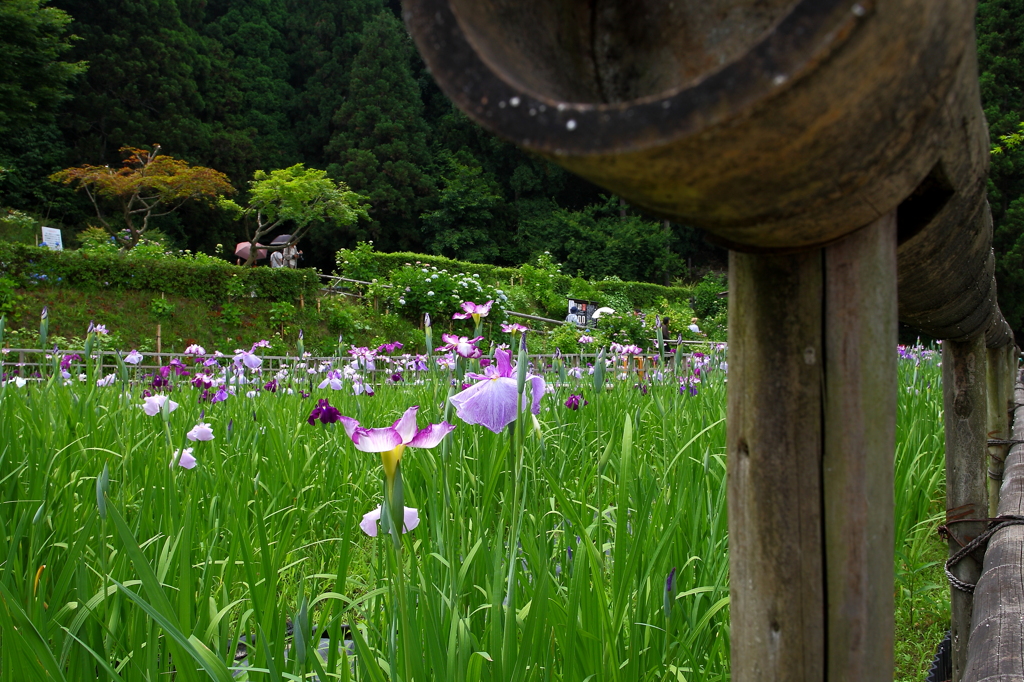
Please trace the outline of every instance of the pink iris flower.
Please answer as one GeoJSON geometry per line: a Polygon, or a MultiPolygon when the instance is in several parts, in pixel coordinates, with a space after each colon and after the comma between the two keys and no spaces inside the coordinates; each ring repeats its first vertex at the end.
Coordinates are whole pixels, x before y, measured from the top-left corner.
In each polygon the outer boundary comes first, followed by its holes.
{"type": "Polygon", "coordinates": [[[502,332],[509,333],[520,333],[525,332],[530,329],[524,325],[517,323],[504,323],[504,321],[501,325],[502,332]]]}
{"type": "Polygon", "coordinates": [[[446,422],[438,424],[428,424],[424,429],[418,429],[416,421],[418,406],[414,406],[407,409],[405,413],[389,427],[377,428],[362,428],[357,420],[344,416],[339,417],[347,434],[352,440],[357,450],[365,452],[380,453],[388,483],[393,485],[397,468],[406,447],[423,448],[433,448],[449,433],[456,427],[446,422]]]}
{"type": "Polygon", "coordinates": [[[155,416],[161,412],[165,402],[169,403],[168,406],[168,412],[172,412],[178,407],[178,403],[169,400],[166,395],[156,395],[144,397],[144,403],[141,407],[148,416],[155,416]]]}
{"type": "Polygon", "coordinates": [[[170,469],[176,464],[186,469],[191,469],[195,467],[198,462],[192,454],[193,450],[192,448],[186,448],[175,452],[170,465],[170,469]]]}
{"type": "Polygon", "coordinates": [[[480,336],[474,338],[462,337],[447,333],[442,335],[442,339],[446,342],[446,345],[436,349],[440,352],[445,352],[453,349],[460,356],[466,358],[479,358],[482,354],[480,350],[475,344],[484,337],[480,336]]]}
{"type": "Polygon", "coordinates": [[[461,304],[463,312],[453,314],[451,319],[467,319],[472,318],[475,322],[479,323],[479,319],[488,315],[494,300],[490,300],[483,304],[477,304],[471,301],[466,301],[461,304]]]}
{"type": "MultiPolygon", "coordinates": [[[[480,381],[450,398],[450,402],[455,406],[457,417],[470,424],[479,424],[496,433],[500,433],[506,426],[516,419],[516,411],[518,400],[517,384],[509,352],[502,350],[496,350],[496,365],[487,366],[484,374],[467,373],[467,377],[480,381]]],[[[530,374],[527,378],[532,401],[531,412],[539,415],[541,398],[545,392],[545,382],[541,377],[530,374]]],[[[528,403],[524,400],[523,406],[524,410],[528,403]]]]}
{"type": "MultiPolygon", "coordinates": [[[[363,516],[359,526],[368,535],[372,537],[377,537],[379,530],[378,524],[380,520],[382,512],[382,506],[378,506],[363,516]]],[[[420,522],[418,510],[414,508],[404,507],[404,512],[403,533],[408,532],[416,528],[420,522]]]]}
{"type": "Polygon", "coordinates": [[[136,350],[133,349],[124,359],[125,364],[137,365],[143,361],[144,356],[136,350]]]}
{"type": "Polygon", "coordinates": [[[208,423],[199,423],[185,435],[191,441],[208,441],[214,438],[213,432],[208,423]]]}

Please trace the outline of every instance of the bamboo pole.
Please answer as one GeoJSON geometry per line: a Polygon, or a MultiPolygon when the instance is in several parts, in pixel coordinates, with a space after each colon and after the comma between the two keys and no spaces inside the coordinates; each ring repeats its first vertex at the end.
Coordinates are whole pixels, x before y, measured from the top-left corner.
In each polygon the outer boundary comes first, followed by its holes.
{"type": "Polygon", "coordinates": [[[823,484],[829,681],[891,680],[893,675],[894,605],[894,463],[898,385],[897,359],[896,234],[895,214],[891,214],[825,249],[825,367],[823,484]]]}
{"type": "MultiPolygon", "coordinates": [[[[961,518],[985,519],[988,514],[987,464],[986,351],[983,333],[965,341],[944,341],[942,353],[946,460],[946,494],[947,520],[961,518]]],[[[952,682],[960,682],[965,671],[973,605],[973,596],[951,586],[951,637],[953,668],[952,682]]],[[[984,530],[985,523],[958,522],[950,526],[953,537],[949,540],[950,554],[961,548],[959,543],[966,543],[984,530]]],[[[969,555],[952,569],[956,577],[969,583],[978,583],[982,565],[969,555]]]]}
{"type": "Polygon", "coordinates": [[[825,618],[821,507],[822,399],[822,256],[820,250],[790,255],[758,255],[730,252],[730,290],[734,295],[729,310],[730,374],[727,427],[728,505],[729,509],[732,679],[795,682],[825,679],[825,618]]]}

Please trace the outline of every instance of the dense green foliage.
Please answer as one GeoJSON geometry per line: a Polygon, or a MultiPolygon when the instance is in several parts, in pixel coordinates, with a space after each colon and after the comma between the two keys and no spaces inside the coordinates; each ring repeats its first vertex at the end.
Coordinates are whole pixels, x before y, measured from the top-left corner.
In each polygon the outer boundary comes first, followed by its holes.
{"type": "Polygon", "coordinates": [[[344,249],[337,254],[337,267],[340,275],[350,278],[365,281],[388,278],[395,271],[415,265],[421,268],[429,267],[480,276],[481,281],[498,287],[520,285],[526,288],[533,299],[542,302],[541,307],[550,315],[565,315],[567,297],[601,302],[601,296],[613,296],[626,299],[626,307],[637,309],[652,307],[662,298],[674,303],[687,302],[692,294],[690,288],[674,286],[669,287],[645,282],[623,281],[615,277],[594,281],[562,273],[566,266],[555,263],[550,252],[540,254],[534,261],[517,268],[499,266],[458,260],[446,257],[404,252],[387,253],[375,251],[372,243],[362,243],[353,249],[344,249]]]}
{"type": "Polygon", "coordinates": [[[51,120],[56,106],[67,97],[66,88],[72,78],[85,69],[85,64],[67,62],[61,58],[72,46],[64,31],[71,18],[59,9],[44,6],[46,0],[5,0],[0,6],[0,69],[0,135],[35,121],[51,120]]]}
{"type": "Polygon", "coordinates": [[[992,158],[989,187],[989,199],[992,206],[994,223],[994,247],[996,255],[999,302],[1008,322],[1016,330],[1019,344],[1024,326],[1024,147],[1005,143],[1001,138],[1020,132],[1024,116],[1024,3],[1020,0],[983,0],[979,3],[977,21],[979,60],[983,104],[994,146],[999,148],[992,158]]]}
{"type": "Polygon", "coordinates": [[[273,300],[293,301],[304,295],[309,297],[318,290],[320,281],[316,272],[310,269],[241,268],[214,258],[165,258],[162,253],[149,257],[141,249],[137,255],[125,255],[84,250],[58,251],[0,241],[0,265],[5,277],[12,279],[22,286],[40,282],[63,285],[87,291],[105,289],[145,290],[193,297],[209,301],[227,301],[229,294],[229,282],[240,279],[247,294],[273,300]]]}

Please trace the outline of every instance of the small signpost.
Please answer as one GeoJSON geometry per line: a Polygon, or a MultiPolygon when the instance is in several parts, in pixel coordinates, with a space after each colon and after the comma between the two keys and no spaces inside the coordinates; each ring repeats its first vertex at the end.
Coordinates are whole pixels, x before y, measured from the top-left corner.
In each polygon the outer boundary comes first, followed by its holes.
{"type": "Polygon", "coordinates": [[[568,304],[568,314],[565,321],[587,326],[593,326],[593,313],[599,307],[596,302],[569,298],[567,302],[568,304]]]}
{"type": "Polygon", "coordinates": [[[46,246],[52,250],[63,251],[62,234],[59,228],[42,227],[42,241],[41,246],[46,246]]]}

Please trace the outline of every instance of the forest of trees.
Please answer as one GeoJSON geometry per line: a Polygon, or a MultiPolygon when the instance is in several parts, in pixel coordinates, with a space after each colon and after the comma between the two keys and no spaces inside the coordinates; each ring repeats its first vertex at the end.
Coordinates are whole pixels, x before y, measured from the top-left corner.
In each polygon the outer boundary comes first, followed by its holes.
{"type": "MultiPolygon", "coordinates": [[[[11,56],[0,69],[0,181],[0,202],[78,231],[95,216],[85,196],[46,178],[57,170],[78,164],[121,164],[120,147],[162,148],[164,153],[223,172],[243,192],[256,170],[272,171],[299,163],[322,170],[368,199],[371,217],[347,227],[313,224],[304,241],[306,264],[330,269],[335,250],[371,238],[379,250],[413,250],[499,264],[517,264],[547,250],[572,274],[663,282],[709,265],[724,266],[724,252],[705,243],[696,229],[651,219],[592,185],[481,130],[455,109],[430,78],[401,22],[397,0],[0,0],[0,50],[11,56]]],[[[983,101],[995,147],[989,193],[994,212],[1001,305],[1014,329],[1024,329],[1024,149],[1019,136],[1024,108],[1024,0],[981,0],[977,20],[983,101]]],[[[158,227],[179,247],[213,253],[215,246],[241,240],[245,229],[221,211],[196,203],[165,217],[158,227]]]]}
{"type": "MultiPolygon", "coordinates": [[[[0,136],[0,165],[9,171],[0,182],[0,203],[42,216],[50,223],[81,229],[95,216],[86,198],[45,178],[59,169],[80,164],[121,165],[120,147],[162,147],[163,153],[223,172],[243,191],[256,170],[268,171],[300,163],[323,170],[370,200],[370,218],[344,229],[322,224],[312,226],[303,244],[307,264],[330,269],[335,251],[369,238],[379,250],[411,250],[497,264],[518,264],[547,249],[573,274],[663,282],[688,274],[688,266],[724,265],[723,252],[706,244],[696,230],[647,218],[592,185],[485,133],[455,109],[430,78],[399,18],[399,3],[374,0],[55,0],[1,0],[29,11],[61,10],[71,17],[65,32],[67,99],[52,98],[0,136]]],[[[158,226],[177,246],[212,253],[216,245],[242,240],[245,230],[228,216],[197,203],[166,217],[158,226]]]]}

